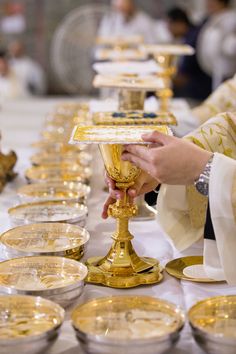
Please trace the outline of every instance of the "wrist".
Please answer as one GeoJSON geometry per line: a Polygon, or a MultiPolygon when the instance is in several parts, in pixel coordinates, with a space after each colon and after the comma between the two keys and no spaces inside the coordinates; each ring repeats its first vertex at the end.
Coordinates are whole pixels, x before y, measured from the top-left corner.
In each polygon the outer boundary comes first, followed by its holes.
{"type": "Polygon", "coordinates": [[[209,192],[209,184],[211,169],[212,164],[214,156],[214,154],[210,154],[210,157],[205,165],[205,166],[203,170],[200,174],[198,178],[195,180],[194,184],[195,186],[197,191],[201,194],[205,196],[208,196],[209,192]]]}
{"type": "Polygon", "coordinates": [[[214,154],[205,150],[201,150],[201,154],[198,156],[196,165],[195,166],[193,180],[194,182],[198,180],[200,176],[204,171],[209,160],[212,158],[213,155],[214,154]]]}

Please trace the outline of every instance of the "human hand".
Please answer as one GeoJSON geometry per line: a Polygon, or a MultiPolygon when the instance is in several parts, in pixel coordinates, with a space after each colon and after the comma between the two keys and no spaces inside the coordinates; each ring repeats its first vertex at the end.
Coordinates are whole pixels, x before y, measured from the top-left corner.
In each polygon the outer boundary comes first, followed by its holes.
{"type": "MultiPolygon", "coordinates": [[[[127,191],[127,195],[128,193],[130,203],[133,203],[133,199],[138,196],[144,194],[145,194],[151,191],[157,187],[158,183],[155,179],[142,170],[140,174],[138,177],[135,181],[134,185],[132,185],[127,191]]],[[[114,180],[112,180],[106,173],[105,177],[105,181],[109,187],[109,196],[106,201],[103,208],[102,216],[105,220],[108,216],[108,209],[111,204],[115,203],[117,199],[122,199],[124,195],[124,192],[118,189],[116,189],[114,180]]]]}
{"type": "Polygon", "coordinates": [[[149,134],[146,134],[142,137],[144,141],[153,143],[148,147],[137,145],[127,145],[121,159],[125,161],[130,161],[147,173],[158,182],[174,185],[190,185],[194,183],[194,181],[198,179],[205,167],[212,154],[209,152],[198,147],[192,143],[185,140],[163,134],[156,131],[149,134]]]}

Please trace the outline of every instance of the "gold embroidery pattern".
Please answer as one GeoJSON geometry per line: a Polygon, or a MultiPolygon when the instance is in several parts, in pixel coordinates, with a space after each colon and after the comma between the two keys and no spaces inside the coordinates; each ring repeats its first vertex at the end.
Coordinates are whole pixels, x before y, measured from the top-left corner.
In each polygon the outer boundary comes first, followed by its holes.
{"type": "MultiPolygon", "coordinates": [[[[236,159],[236,114],[230,113],[223,113],[218,115],[203,125],[190,135],[186,137],[190,141],[202,148],[209,151],[221,153],[231,158],[236,159]]],[[[199,194],[193,186],[189,186],[191,187],[187,187],[187,196],[189,207],[190,218],[192,226],[196,228],[199,228],[204,226],[206,218],[207,198],[199,194]]],[[[235,216],[236,214],[236,204],[235,206],[235,216]]],[[[236,183],[235,188],[236,190],[236,183]]]]}
{"type": "Polygon", "coordinates": [[[224,83],[220,85],[218,89],[209,96],[203,103],[203,104],[193,109],[193,114],[203,123],[207,121],[212,116],[222,112],[232,112],[236,111],[236,75],[233,79],[225,81],[224,83]]]}
{"type": "Polygon", "coordinates": [[[186,137],[186,138],[200,147],[204,149],[209,151],[221,153],[236,160],[236,114],[235,116],[231,113],[222,113],[205,124],[196,130],[190,135],[186,137]]]}

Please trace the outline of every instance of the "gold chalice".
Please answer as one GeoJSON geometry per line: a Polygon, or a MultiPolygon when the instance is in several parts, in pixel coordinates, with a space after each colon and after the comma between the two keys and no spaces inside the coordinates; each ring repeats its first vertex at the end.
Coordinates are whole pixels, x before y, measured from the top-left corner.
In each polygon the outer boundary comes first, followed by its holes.
{"type": "Polygon", "coordinates": [[[107,173],[116,182],[116,188],[120,189],[123,193],[123,198],[109,206],[108,215],[116,219],[116,229],[112,236],[113,242],[111,248],[105,257],[95,257],[87,260],[87,265],[89,270],[87,281],[93,283],[97,283],[116,288],[126,288],[133,287],[144,284],[158,283],[162,278],[161,270],[158,260],[147,257],[139,257],[133,247],[131,241],[133,237],[129,231],[128,227],[129,219],[137,214],[137,207],[131,203],[127,194],[127,189],[133,185],[141,170],[128,161],[123,161],[121,157],[124,149],[123,143],[142,143],[141,134],[155,130],[168,134],[169,130],[166,126],[130,126],[128,130],[126,126],[94,126],[86,127],[78,127],[75,131],[72,142],[98,143],[107,173]]]}

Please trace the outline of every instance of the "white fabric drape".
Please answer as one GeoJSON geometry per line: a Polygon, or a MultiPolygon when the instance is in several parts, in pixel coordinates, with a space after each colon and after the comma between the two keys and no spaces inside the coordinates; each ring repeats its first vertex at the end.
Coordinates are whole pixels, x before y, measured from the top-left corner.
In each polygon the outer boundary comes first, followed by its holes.
{"type": "MultiPolygon", "coordinates": [[[[210,278],[218,280],[225,280],[232,285],[236,285],[236,226],[232,203],[232,187],[236,171],[236,161],[221,154],[216,153],[213,161],[209,186],[209,200],[212,220],[216,241],[212,240],[204,240],[204,267],[207,274],[210,278]]],[[[190,223],[191,221],[187,196],[187,190],[185,186],[172,186],[162,185],[157,202],[158,215],[157,217],[158,221],[174,245],[179,251],[183,251],[203,237],[204,227],[202,226],[198,228],[190,223]]]]}
{"type": "MultiPolygon", "coordinates": [[[[217,250],[218,250],[220,261],[224,272],[225,278],[229,284],[236,285],[236,224],[234,216],[232,201],[232,192],[236,169],[236,161],[217,153],[213,160],[209,186],[209,199],[212,221],[216,239],[217,250]]],[[[210,257],[205,257],[205,269],[209,276],[213,275],[215,279],[217,276],[222,277],[223,273],[215,274],[211,267],[212,263],[210,257]]],[[[205,244],[203,248],[208,248],[209,244],[205,244]]]]}

